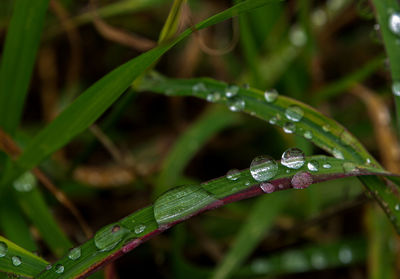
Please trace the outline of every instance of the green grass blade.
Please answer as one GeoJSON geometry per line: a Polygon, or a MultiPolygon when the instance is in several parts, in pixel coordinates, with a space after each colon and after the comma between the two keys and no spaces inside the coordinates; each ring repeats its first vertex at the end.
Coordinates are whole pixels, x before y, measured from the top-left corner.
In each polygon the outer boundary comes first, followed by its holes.
{"type": "Polygon", "coordinates": [[[35,166],[48,156],[66,144],[76,136],[87,128],[97,119],[101,116],[106,109],[110,107],[115,100],[128,88],[130,84],[167,51],[179,42],[191,34],[194,29],[200,30],[230,18],[239,14],[276,1],[270,0],[254,0],[241,3],[211,17],[188,29],[175,39],[169,43],[161,45],[129,61],[111,72],[97,82],[83,93],[51,123],[37,135],[33,139],[13,166],[9,166],[8,170],[2,180],[1,187],[15,179],[25,171],[30,169],[35,166]]]}
{"type": "Polygon", "coordinates": [[[174,0],[173,4],[166,21],[161,31],[158,42],[161,43],[167,41],[171,39],[177,34],[182,10],[182,6],[186,4],[186,0],[174,0]]]}
{"type": "MultiPolygon", "coordinates": [[[[267,102],[262,91],[252,88],[241,88],[238,92],[238,96],[232,100],[225,97],[224,93],[227,87],[226,83],[221,82],[206,78],[190,79],[169,79],[158,76],[144,79],[141,85],[141,89],[161,93],[167,92],[171,95],[182,96],[193,96],[214,101],[231,107],[234,102],[239,100],[244,102],[244,106],[243,111],[253,116],[279,126],[289,131],[288,127],[295,129],[291,132],[307,139],[328,152],[339,158],[345,158],[363,164],[369,163],[378,166],[380,166],[357,139],[352,135],[341,125],[334,120],[323,115],[309,106],[296,100],[283,96],[278,96],[274,102],[267,102]],[[294,106],[299,107],[304,115],[300,121],[296,122],[290,121],[285,114],[288,108],[294,106]],[[206,89],[200,92],[193,91],[193,87],[201,83],[206,89]]],[[[400,232],[400,211],[396,210],[400,200],[379,178],[372,177],[370,178],[360,178],[370,192],[376,199],[389,217],[396,229],[400,232]]]]}
{"type": "Polygon", "coordinates": [[[62,231],[56,222],[43,198],[42,194],[36,185],[37,184],[36,179],[31,173],[25,173],[24,175],[14,182],[15,194],[22,209],[27,216],[39,231],[45,243],[46,243],[56,256],[60,256],[66,253],[71,246],[72,248],[72,244],[62,231]]]}
{"type": "MultiPolygon", "coordinates": [[[[94,271],[130,251],[153,236],[158,234],[174,225],[202,212],[216,208],[225,204],[252,197],[262,194],[263,192],[251,175],[249,169],[239,172],[237,180],[229,180],[225,176],[204,183],[198,186],[191,185],[176,188],[165,193],[157,199],[154,206],[148,206],[114,223],[108,225],[96,233],[95,237],[79,247],[81,252],[79,257],[73,260],[66,256],[56,263],[63,266],[63,274],[56,273],[54,269],[45,270],[36,278],[83,278],[94,271]],[[167,219],[163,217],[172,217],[167,219]]],[[[320,166],[329,163],[331,168],[322,168],[317,172],[310,173],[313,183],[344,177],[362,175],[390,175],[380,169],[369,166],[355,165],[353,171],[344,172],[342,164],[351,162],[325,156],[312,156],[307,158],[305,164],[297,170],[289,169],[278,163],[277,175],[270,181],[277,189],[282,190],[292,189],[291,180],[299,171],[307,171],[307,164],[312,160],[317,161],[320,166]]]]}
{"type": "Polygon", "coordinates": [[[48,262],[41,258],[33,254],[12,242],[0,235],[0,271],[14,274],[30,278],[32,278],[35,276],[48,265],[48,262]]]}
{"type": "MultiPolygon", "coordinates": [[[[391,16],[397,14],[397,17],[400,17],[400,3],[395,0],[373,0],[372,2],[375,7],[377,20],[379,24],[388,57],[389,57],[390,66],[393,84],[392,86],[393,92],[400,92],[400,46],[399,42],[400,36],[400,31],[398,26],[398,22],[393,24],[397,26],[397,33],[390,29],[389,23],[391,16]],[[397,90],[393,89],[397,86],[397,90]]],[[[400,135],[400,93],[396,93],[394,96],[396,107],[397,131],[400,135]]]]}
{"type": "Polygon", "coordinates": [[[25,99],[30,82],[36,55],[39,45],[43,25],[49,0],[16,0],[14,4],[14,9],[10,25],[8,29],[0,67],[0,127],[9,134],[13,135],[18,125],[20,120],[25,99]]]}
{"type": "Polygon", "coordinates": [[[210,138],[223,129],[231,125],[236,123],[239,119],[238,115],[227,111],[217,107],[214,107],[207,111],[180,136],[169,153],[163,164],[162,170],[159,176],[157,186],[155,190],[156,197],[163,192],[165,192],[170,187],[177,184],[179,178],[182,174],[185,166],[194,155],[210,138]]]}
{"type": "Polygon", "coordinates": [[[245,223],[237,235],[233,245],[225,256],[222,262],[218,265],[211,278],[216,279],[230,278],[233,273],[237,270],[250,254],[263,238],[267,230],[272,227],[276,218],[285,204],[289,196],[287,192],[282,192],[271,196],[260,197],[260,198],[254,205],[245,223]]]}

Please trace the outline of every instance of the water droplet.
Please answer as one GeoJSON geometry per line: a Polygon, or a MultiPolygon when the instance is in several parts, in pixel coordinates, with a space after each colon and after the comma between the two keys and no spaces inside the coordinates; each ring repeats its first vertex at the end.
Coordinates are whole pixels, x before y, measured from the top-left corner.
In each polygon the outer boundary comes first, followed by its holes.
{"type": "Polygon", "coordinates": [[[129,230],[119,225],[113,224],[111,224],[101,229],[95,234],[94,241],[95,245],[99,250],[103,251],[107,251],[111,250],[116,247],[129,232],[129,230]]]}
{"type": "Polygon", "coordinates": [[[272,184],[270,183],[266,183],[264,182],[260,184],[260,187],[264,193],[271,193],[275,191],[275,186],[272,184]]]}
{"type": "Polygon", "coordinates": [[[18,256],[13,256],[11,259],[13,265],[16,266],[20,266],[22,263],[22,261],[20,257],[18,256]]]}
{"type": "Polygon", "coordinates": [[[197,93],[207,92],[207,89],[204,83],[200,82],[201,83],[196,83],[198,84],[193,85],[192,90],[195,95],[199,94],[197,93]]]}
{"type": "Polygon", "coordinates": [[[154,203],[154,216],[158,224],[162,225],[190,217],[190,216],[206,206],[217,201],[210,193],[200,186],[196,185],[184,185],[172,189],[160,196],[154,203]]]}
{"type": "Polygon", "coordinates": [[[396,204],[394,208],[396,211],[400,211],[400,203],[396,204]]]}
{"type": "Polygon", "coordinates": [[[327,162],[323,164],[323,168],[328,169],[332,168],[331,167],[331,164],[328,162],[327,162]]]}
{"type": "Polygon", "coordinates": [[[143,233],[146,228],[147,227],[143,224],[138,224],[140,225],[136,225],[134,229],[135,234],[139,234],[143,233]]]}
{"type": "Polygon", "coordinates": [[[284,132],[290,134],[295,132],[296,128],[295,124],[291,122],[286,122],[283,127],[284,132]]]}
{"type": "Polygon", "coordinates": [[[396,35],[400,36],[400,13],[392,13],[389,18],[389,29],[396,35]]]}
{"type": "Polygon", "coordinates": [[[370,165],[372,162],[370,158],[367,158],[366,160],[366,164],[370,165]]]}
{"type": "Polygon", "coordinates": [[[305,136],[303,137],[309,140],[311,140],[313,137],[313,135],[311,131],[305,131],[303,135],[305,136]]]}
{"type": "Polygon", "coordinates": [[[229,108],[230,110],[235,112],[242,111],[245,107],[245,101],[243,99],[239,98],[232,98],[232,100],[228,102],[229,108]]]}
{"type": "Polygon", "coordinates": [[[340,159],[344,159],[344,157],[341,151],[336,148],[333,148],[332,153],[335,158],[340,159]]]}
{"type": "Polygon", "coordinates": [[[227,98],[231,98],[235,96],[236,96],[239,91],[239,87],[235,85],[232,85],[228,86],[225,90],[225,95],[227,98]]]}
{"type": "Polygon", "coordinates": [[[309,170],[315,172],[319,170],[319,165],[318,161],[314,160],[312,160],[308,162],[307,167],[309,170]]]}
{"type": "Polygon", "coordinates": [[[25,172],[25,173],[21,175],[18,179],[14,181],[13,185],[15,189],[16,190],[20,192],[28,192],[32,190],[36,185],[36,179],[32,173],[30,172],[25,172]]]}
{"type": "Polygon", "coordinates": [[[232,169],[228,171],[226,176],[228,180],[235,181],[238,179],[239,179],[240,175],[240,171],[237,169],[232,169]]]}
{"type": "Polygon", "coordinates": [[[330,126],[327,124],[326,124],[322,126],[322,128],[325,132],[329,132],[330,130],[330,126]]]}
{"type": "Polygon", "coordinates": [[[247,186],[248,186],[252,183],[250,181],[246,181],[245,184],[247,186]]]}
{"type": "Polygon", "coordinates": [[[292,27],[289,33],[289,39],[292,44],[297,47],[300,47],[304,46],[307,41],[307,36],[304,30],[300,27],[295,25],[295,26],[292,27]]]}
{"type": "Polygon", "coordinates": [[[346,162],[342,164],[343,168],[343,169],[345,173],[350,173],[356,171],[356,165],[354,163],[350,162],[346,162]]]}
{"type": "Polygon", "coordinates": [[[322,269],[326,267],[327,266],[327,262],[325,257],[322,253],[318,252],[311,254],[311,263],[314,268],[318,269],[322,269]]]}
{"type": "Polygon", "coordinates": [[[303,117],[304,113],[302,109],[298,106],[296,105],[292,105],[288,107],[285,112],[285,115],[288,120],[295,122],[299,122],[303,117]]]}
{"type": "Polygon", "coordinates": [[[277,118],[274,116],[270,118],[269,121],[270,124],[275,125],[277,122],[277,118]]]}
{"type": "Polygon", "coordinates": [[[216,102],[220,100],[221,98],[221,96],[219,92],[213,92],[215,93],[211,93],[207,95],[206,100],[210,102],[216,102]]]}
{"type": "Polygon", "coordinates": [[[352,252],[349,247],[345,246],[339,250],[339,259],[343,264],[347,264],[351,262],[353,257],[352,252]]]}
{"type": "Polygon", "coordinates": [[[7,252],[8,252],[8,246],[5,242],[1,241],[0,242],[0,258],[6,256],[7,252]]]}
{"type": "Polygon", "coordinates": [[[311,174],[307,172],[302,171],[297,173],[292,177],[291,183],[294,189],[302,189],[306,188],[311,185],[313,181],[312,176],[311,174]]]}
{"type": "Polygon", "coordinates": [[[298,169],[302,167],[304,165],[305,161],[305,155],[303,151],[297,148],[288,148],[282,155],[281,164],[291,169],[298,169]]]}
{"type": "Polygon", "coordinates": [[[392,86],[392,91],[395,96],[400,96],[400,82],[398,81],[397,81],[393,83],[392,86]]]}
{"type": "Polygon", "coordinates": [[[76,247],[74,248],[69,251],[68,258],[72,260],[76,260],[80,258],[81,254],[81,249],[80,247],[76,247]]]}
{"type": "Polygon", "coordinates": [[[253,159],[250,166],[250,172],[252,176],[255,180],[260,182],[265,181],[266,181],[272,178],[277,174],[278,170],[278,166],[277,162],[270,157],[266,155],[262,155],[264,156],[258,156],[253,159]]]}
{"type": "Polygon", "coordinates": [[[277,90],[273,89],[271,90],[267,90],[264,92],[264,96],[265,100],[269,103],[272,103],[277,99],[278,95],[279,95],[277,90]]]}
{"type": "Polygon", "coordinates": [[[58,265],[55,265],[54,269],[56,273],[61,274],[64,272],[64,266],[60,264],[56,264],[58,265]]]}

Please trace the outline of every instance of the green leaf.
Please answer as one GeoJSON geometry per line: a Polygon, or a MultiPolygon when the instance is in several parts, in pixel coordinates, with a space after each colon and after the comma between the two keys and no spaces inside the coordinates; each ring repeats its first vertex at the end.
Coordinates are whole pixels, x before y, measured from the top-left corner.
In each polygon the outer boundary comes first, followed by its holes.
{"type": "Polygon", "coordinates": [[[9,28],[8,29],[0,67],[0,127],[12,137],[19,123],[26,95],[29,85],[37,51],[39,46],[42,29],[49,0],[16,0],[14,4],[14,9],[9,28]]]}
{"type": "Polygon", "coordinates": [[[22,276],[32,278],[35,276],[49,264],[48,262],[41,258],[33,254],[12,242],[1,236],[0,237],[0,271],[11,273],[22,276]]]}
{"type": "MultiPolygon", "coordinates": [[[[219,103],[224,104],[231,108],[236,101],[243,101],[245,105],[243,111],[251,115],[283,128],[284,130],[303,137],[330,153],[339,158],[345,158],[361,164],[371,164],[381,168],[378,163],[368,152],[356,138],[352,135],[341,125],[334,120],[323,115],[309,106],[296,100],[280,95],[272,102],[266,101],[263,91],[253,88],[240,88],[235,98],[230,99],[225,97],[224,93],[228,84],[207,78],[187,79],[170,79],[159,76],[151,76],[142,80],[141,90],[148,90],[153,92],[162,93],[168,92],[169,95],[184,96],[193,96],[209,100],[213,100],[219,103]],[[303,112],[303,117],[298,121],[291,121],[286,115],[287,109],[297,107],[303,112]],[[193,86],[197,86],[201,83],[205,90],[199,92],[193,90],[193,86]]],[[[389,217],[396,229],[400,232],[400,211],[396,209],[400,203],[400,201],[396,194],[386,186],[386,184],[376,177],[360,178],[370,192],[376,199],[389,217]]]]}
{"type": "Polygon", "coordinates": [[[106,109],[110,107],[120,95],[122,95],[132,82],[138,77],[151,65],[167,51],[179,42],[191,34],[195,30],[199,30],[210,26],[230,18],[239,14],[275,1],[271,0],[253,0],[241,3],[209,18],[196,25],[192,28],[188,29],[171,42],[159,46],[129,61],[111,72],[97,82],[83,93],[51,123],[37,135],[33,139],[21,155],[16,161],[14,165],[9,165],[5,175],[3,177],[1,185],[2,187],[16,178],[25,171],[32,168],[58,149],[62,147],[87,128],[97,119],[101,116],[106,109]]]}
{"type": "MultiPolygon", "coordinates": [[[[141,209],[126,217],[101,229],[96,233],[95,237],[79,247],[81,252],[79,257],[73,260],[67,255],[56,263],[63,266],[63,274],[56,273],[54,269],[45,270],[36,278],[64,278],[85,277],[96,269],[117,258],[122,256],[153,236],[167,229],[176,224],[204,211],[216,208],[225,204],[262,194],[263,190],[252,177],[250,172],[248,168],[239,173],[236,180],[230,180],[226,176],[206,182],[198,186],[190,185],[178,187],[166,192],[155,201],[154,205],[141,209]],[[201,206],[197,203],[201,198],[201,206]]],[[[386,172],[372,166],[357,165],[347,161],[325,156],[312,156],[307,158],[304,165],[298,169],[289,169],[277,162],[278,166],[277,173],[269,183],[273,184],[276,190],[282,190],[291,189],[292,181],[294,176],[299,177],[299,172],[303,173],[308,171],[307,164],[312,161],[316,161],[321,166],[329,164],[329,168],[320,167],[318,172],[307,173],[307,179],[311,178],[313,183],[344,177],[362,175],[391,175],[386,172]],[[345,164],[352,164],[352,171],[344,171],[345,164]]]]}
{"type": "Polygon", "coordinates": [[[186,0],[174,0],[173,4],[166,21],[161,31],[158,42],[161,43],[167,41],[171,39],[177,34],[179,25],[179,21],[181,16],[182,8],[183,5],[186,4],[186,0]]]}

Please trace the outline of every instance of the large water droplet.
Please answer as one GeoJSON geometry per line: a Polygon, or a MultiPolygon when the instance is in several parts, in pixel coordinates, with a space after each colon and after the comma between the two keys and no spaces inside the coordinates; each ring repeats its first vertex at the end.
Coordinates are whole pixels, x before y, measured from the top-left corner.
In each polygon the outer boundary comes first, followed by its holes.
{"type": "Polygon", "coordinates": [[[8,252],[8,246],[5,242],[1,241],[0,242],[0,258],[6,256],[7,252],[8,252]]]}
{"type": "Polygon", "coordinates": [[[250,172],[253,178],[259,182],[266,181],[272,178],[277,174],[278,170],[278,166],[277,162],[270,157],[266,155],[261,155],[263,156],[258,156],[253,159],[250,166],[250,172]]]}
{"type": "Polygon", "coordinates": [[[351,262],[353,257],[352,252],[350,248],[346,246],[343,246],[339,251],[339,259],[343,264],[347,264],[351,262]]]}
{"type": "Polygon", "coordinates": [[[107,251],[111,250],[117,246],[129,232],[129,230],[124,227],[121,226],[116,224],[111,224],[101,229],[95,234],[94,241],[95,245],[99,250],[103,251],[107,251]]]}
{"type": "Polygon", "coordinates": [[[389,29],[396,35],[400,36],[400,13],[392,13],[389,18],[389,29]]]}
{"type": "Polygon", "coordinates": [[[271,193],[275,191],[275,186],[273,184],[264,182],[260,184],[260,187],[264,193],[271,193]]]}
{"type": "Polygon", "coordinates": [[[27,172],[23,174],[18,178],[18,179],[14,181],[13,185],[16,190],[20,192],[28,192],[32,190],[36,185],[36,179],[32,173],[31,172],[27,172]]]}
{"type": "Polygon", "coordinates": [[[299,122],[303,117],[304,113],[302,109],[298,106],[296,105],[292,105],[288,107],[285,112],[285,115],[288,120],[295,122],[299,122]]]}
{"type": "Polygon", "coordinates": [[[139,234],[143,233],[146,228],[147,227],[143,224],[139,224],[135,226],[134,229],[135,234],[139,234]]]}
{"type": "Polygon", "coordinates": [[[56,273],[61,274],[64,272],[64,266],[60,264],[56,264],[58,265],[55,265],[54,269],[56,273]]]}
{"type": "Polygon", "coordinates": [[[295,132],[296,128],[295,124],[291,122],[286,122],[283,127],[284,132],[290,134],[295,132]]]}
{"type": "Polygon", "coordinates": [[[190,216],[206,206],[217,201],[218,200],[200,186],[196,185],[186,185],[174,188],[168,191],[162,195],[155,201],[154,206],[154,215],[156,220],[159,225],[167,224],[176,221],[190,217],[190,216]]]}
{"type": "Polygon", "coordinates": [[[68,258],[72,260],[76,260],[80,258],[81,254],[81,249],[80,247],[76,247],[74,248],[69,251],[68,258]]]}
{"type": "Polygon", "coordinates": [[[305,131],[303,135],[305,136],[303,137],[309,140],[311,140],[313,137],[313,135],[311,131],[305,131]]]}
{"type": "Polygon", "coordinates": [[[227,172],[226,176],[228,180],[235,181],[239,179],[240,175],[240,171],[237,169],[232,169],[227,172]]]}
{"type": "Polygon", "coordinates": [[[269,103],[273,103],[277,98],[279,94],[278,94],[277,90],[273,89],[272,90],[268,90],[264,92],[264,96],[265,100],[269,103]]]}
{"type": "Polygon", "coordinates": [[[219,92],[213,92],[215,93],[211,93],[207,95],[206,100],[210,102],[216,102],[220,100],[221,98],[221,96],[219,92]]]}
{"type": "Polygon", "coordinates": [[[291,183],[294,189],[302,189],[306,188],[312,184],[313,180],[312,176],[311,174],[307,172],[302,171],[297,173],[292,177],[291,183]]]}
{"type": "Polygon", "coordinates": [[[228,102],[230,110],[235,112],[240,111],[242,111],[245,107],[245,101],[243,99],[235,97],[236,98],[232,98],[232,100],[228,102]]]}
{"type": "Polygon", "coordinates": [[[400,96],[400,82],[398,81],[397,81],[393,83],[392,86],[392,91],[395,96],[400,96]]]}
{"type": "Polygon", "coordinates": [[[236,85],[232,85],[228,86],[225,90],[225,95],[227,98],[231,98],[235,96],[236,96],[239,91],[239,87],[236,85]]]}
{"type": "Polygon", "coordinates": [[[22,261],[20,257],[18,256],[13,256],[11,259],[13,265],[16,266],[20,266],[22,263],[22,261]]]}
{"type": "Polygon", "coordinates": [[[291,169],[298,169],[302,167],[304,165],[305,161],[305,155],[303,151],[297,148],[288,148],[282,155],[281,164],[291,169]]]}
{"type": "Polygon", "coordinates": [[[318,161],[314,160],[312,160],[307,163],[307,167],[310,171],[315,172],[317,172],[319,169],[319,165],[318,161]]]}

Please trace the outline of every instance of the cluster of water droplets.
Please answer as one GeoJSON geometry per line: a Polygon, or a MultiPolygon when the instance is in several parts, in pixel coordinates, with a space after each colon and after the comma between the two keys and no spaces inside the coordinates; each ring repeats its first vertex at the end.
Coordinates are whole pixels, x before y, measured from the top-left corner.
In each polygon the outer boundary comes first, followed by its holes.
{"type": "Polygon", "coordinates": [[[17,179],[13,182],[13,186],[16,191],[21,192],[29,192],[34,188],[36,187],[37,183],[36,179],[32,173],[31,172],[27,172],[23,174],[17,179]]]}

